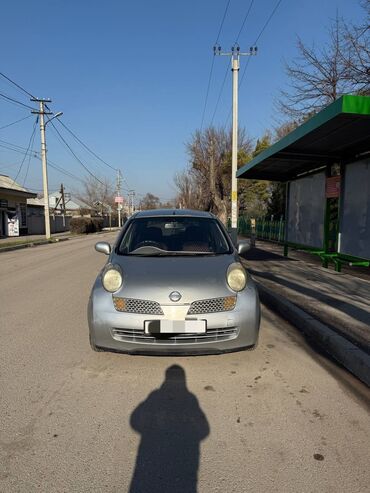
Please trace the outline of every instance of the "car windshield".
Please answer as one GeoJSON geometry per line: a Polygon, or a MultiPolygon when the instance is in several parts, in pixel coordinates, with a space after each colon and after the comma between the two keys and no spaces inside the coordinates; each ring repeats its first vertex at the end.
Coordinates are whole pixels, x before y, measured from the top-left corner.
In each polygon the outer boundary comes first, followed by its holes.
{"type": "Polygon", "coordinates": [[[122,255],[168,256],[173,255],[214,255],[230,253],[230,246],[224,234],[217,221],[211,218],[177,217],[149,217],[134,219],[125,233],[118,247],[118,253],[122,255]]]}

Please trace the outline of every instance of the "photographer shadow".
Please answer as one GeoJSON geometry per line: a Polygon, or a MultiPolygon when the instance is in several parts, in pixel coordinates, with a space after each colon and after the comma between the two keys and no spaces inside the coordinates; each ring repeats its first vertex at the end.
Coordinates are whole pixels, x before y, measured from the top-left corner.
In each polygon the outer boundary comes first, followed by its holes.
{"type": "Polygon", "coordinates": [[[138,451],[134,473],[131,482],[129,493],[196,493],[200,453],[200,442],[208,436],[210,430],[207,419],[200,407],[197,398],[187,390],[185,372],[181,366],[173,365],[166,370],[165,380],[160,388],[150,393],[146,400],[139,404],[132,414],[130,420],[131,427],[142,436],[138,451]]]}

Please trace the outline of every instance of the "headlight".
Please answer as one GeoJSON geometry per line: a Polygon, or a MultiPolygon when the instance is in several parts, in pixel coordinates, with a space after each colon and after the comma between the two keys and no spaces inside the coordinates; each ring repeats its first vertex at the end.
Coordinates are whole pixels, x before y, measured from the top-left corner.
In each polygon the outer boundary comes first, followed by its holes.
{"type": "Polygon", "coordinates": [[[247,281],[247,274],[242,265],[238,263],[234,263],[229,266],[227,273],[227,282],[229,286],[232,290],[237,292],[241,291],[245,288],[247,281]]]}
{"type": "Polygon", "coordinates": [[[112,266],[107,268],[103,274],[102,278],[102,282],[105,289],[110,292],[114,292],[116,291],[121,287],[122,283],[122,275],[120,270],[118,266],[112,266]]]}

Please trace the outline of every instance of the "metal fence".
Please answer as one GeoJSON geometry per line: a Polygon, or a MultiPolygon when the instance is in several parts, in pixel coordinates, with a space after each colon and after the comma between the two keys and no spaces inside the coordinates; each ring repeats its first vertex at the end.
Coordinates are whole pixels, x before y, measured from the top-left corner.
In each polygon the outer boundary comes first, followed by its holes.
{"type": "MultiPolygon", "coordinates": [[[[285,222],[282,218],[277,221],[263,219],[259,219],[255,220],[255,236],[257,239],[261,239],[279,242],[283,242],[284,238],[285,222]]],[[[238,233],[249,237],[252,233],[252,223],[251,219],[241,216],[238,222],[238,233]]]]}

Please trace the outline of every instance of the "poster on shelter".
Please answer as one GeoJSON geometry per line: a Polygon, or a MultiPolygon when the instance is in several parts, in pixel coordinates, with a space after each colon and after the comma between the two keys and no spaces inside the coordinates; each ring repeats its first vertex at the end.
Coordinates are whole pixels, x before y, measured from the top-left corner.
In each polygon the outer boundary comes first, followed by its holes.
{"type": "Polygon", "coordinates": [[[19,236],[19,219],[17,213],[8,211],[7,216],[8,214],[8,225],[7,223],[8,229],[8,236],[11,237],[19,236]]]}
{"type": "Polygon", "coordinates": [[[370,260],[370,159],[365,159],[356,162],[347,164],[344,177],[344,192],[342,200],[341,211],[340,229],[339,252],[348,255],[370,260]]]}

